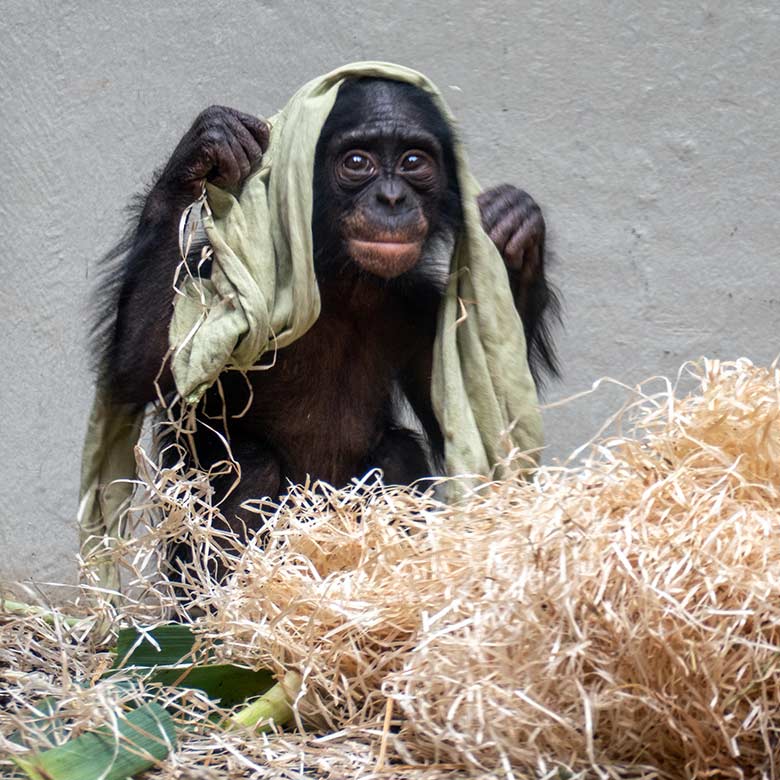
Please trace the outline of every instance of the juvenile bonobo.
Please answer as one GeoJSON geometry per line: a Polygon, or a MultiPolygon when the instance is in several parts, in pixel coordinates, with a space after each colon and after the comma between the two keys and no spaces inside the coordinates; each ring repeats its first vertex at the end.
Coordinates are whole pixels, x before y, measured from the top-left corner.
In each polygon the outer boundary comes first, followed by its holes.
{"type": "MultiPolygon", "coordinates": [[[[278,497],[290,482],[321,479],[339,487],[377,467],[383,470],[386,483],[406,484],[438,472],[444,446],[430,400],[431,361],[438,305],[447,284],[448,270],[434,259],[436,242],[454,243],[462,216],[450,128],[428,94],[408,83],[366,78],[348,80],[342,87],[317,143],[314,173],[313,232],[314,260],[322,306],[320,318],[304,336],[278,352],[273,369],[242,374],[225,372],[221,379],[226,415],[212,414],[224,402],[212,388],[201,405],[212,412],[193,436],[198,462],[203,466],[225,459],[224,434],[240,467],[241,482],[221,504],[227,522],[236,528],[257,526],[257,516],[239,509],[246,498],[278,497]],[[422,434],[403,427],[399,410],[407,401],[420,421],[422,434]]],[[[124,255],[117,305],[109,301],[106,317],[117,315],[102,364],[102,380],[118,402],[142,405],[156,398],[155,380],[165,395],[175,392],[169,367],[160,367],[167,350],[175,271],[179,262],[178,228],[181,211],[200,194],[205,180],[235,191],[257,165],[268,144],[268,127],[260,120],[226,107],[212,107],[203,112],[180,142],[146,200],[134,233],[114,254],[124,255]]],[[[484,227],[502,254],[525,330],[532,372],[556,371],[546,324],[557,303],[545,276],[544,253],[545,224],[539,207],[528,194],[507,184],[483,193],[478,200],[484,227]]],[[[234,482],[234,476],[214,479],[217,500],[234,482]]]]}

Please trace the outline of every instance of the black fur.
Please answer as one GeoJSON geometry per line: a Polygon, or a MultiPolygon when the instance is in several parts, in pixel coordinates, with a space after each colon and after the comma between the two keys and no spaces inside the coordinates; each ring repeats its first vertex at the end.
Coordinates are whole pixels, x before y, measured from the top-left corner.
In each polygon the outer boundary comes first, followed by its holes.
{"type": "MultiPolygon", "coordinates": [[[[229,441],[243,473],[243,484],[222,506],[228,522],[252,526],[258,519],[241,513],[240,502],[249,496],[276,498],[288,484],[310,477],[341,485],[373,468],[382,468],[390,481],[408,483],[440,469],[444,443],[430,403],[431,356],[439,300],[447,281],[447,271],[432,260],[431,242],[455,243],[462,218],[461,194],[457,182],[451,130],[429,96],[411,85],[378,79],[358,79],[343,85],[316,147],[313,214],[314,259],[322,300],[322,316],[304,337],[278,353],[276,367],[240,378],[232,371],[223,375],[226,427],[205,413],[222,399],[212,388],[197,414],[229,441]],[[350,142],[376,151],[377,160],[396,159],[399,150],[418,149],[431,181],[409,174],[404,150],[397,168],[384,165],[365,186],[339,187],[333,173],[350,142]],[[413,266],[396,274],[370,271],[378,256],[409,263],[393,246],[422,246],[413,266]],[[405,428],[394,399],[400,394],[408,401],[420,422],[422,433],[405,428]],[[386,199],[388,184],[403,195],[397,204],[386,199]],[[349,247],[355,244],[371,246],[366,260],[349,247]],[[252,399],[247,410],[247,382],[251,385],[252,399]],[[388,241],[395,230],[401,239],[388,241]]],[[[98,290],[93,345],[98,361],[99,380],[118,402],[143,405],[175,390],[169,369],[159,370],[165,355],[174,295],[171,284],[179,262],[178,225],[182,210],[197,197],[205,179],[237,188],[264,148],[268,132],[258,119],[218,106],[201,113],[136,211],[135,225],[103,261],[106,269],[98,290]]],[[[500,226],[491,228],[495,242],[501,229],[519,237],[532,224],[524,250],[536,263],[507,271],[523,321],[531,368],[537,381],[544,372],[558,373],[548,324],[558,318],[558,300],[544,273],[544,225],[537,204],[524,192],[507,186],[500,188],[500,226]]],[[[220,439],[202,425],[194,436],[197,460],[205,467],[226,457],[220,439]]]]}

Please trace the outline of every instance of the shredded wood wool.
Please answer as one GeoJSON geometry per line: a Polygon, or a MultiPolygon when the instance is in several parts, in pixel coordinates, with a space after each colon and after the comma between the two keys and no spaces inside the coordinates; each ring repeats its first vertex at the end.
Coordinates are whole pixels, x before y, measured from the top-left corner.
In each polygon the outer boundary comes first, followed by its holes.
{"type": "Polygon", "coordinates": [[[112,703],[100,675],[106,668],[111,632],[118,625],[154,624],[174,614],[189,614],[203,646],[225,661],[302,674],[304,683],[296,705],[296,721],[284,733],[262,736],[219,731],[206,716],[219,708],[191,691],[171,694],[173,709],[199,723],[151,778],[389,778],[511,777],[780,778],[780,370],[739,362],[704,361],[684,367],[677,384],[649,382],[634,390],[636,400],[614,418],[620,435],[601,436],[578,462],[540,468],[532,481],[487,482],[451,507],[426,494],[365,481],[340,492],[322,485],[292,488],[278,509],[257,505],[266,520],[261,534],[247,545],[218,530],[205,474],[160,468],[139,449],[143,480],[128,526],[138,525],[132,538],[102,548],[125,569],[127,598],[119,609],[105,605],[88,586],[77,609],[90,611],[92,623],[67,626],[56,609],[49,617],[0,615],[0,755],[37,744],[30,727],[18,741],[10,740],[44,696],[58,699],[57,726],[64,736],[103,722],[112,703]],[[159,561],[168,545],[185,531],[191,536],[193,559],[173,586],[159,561]],[[235,574],[218,586],[207,575],[215,556],[234,567],[235,574]],[[104,626],[103,638],[83,626],[104,626]]]}

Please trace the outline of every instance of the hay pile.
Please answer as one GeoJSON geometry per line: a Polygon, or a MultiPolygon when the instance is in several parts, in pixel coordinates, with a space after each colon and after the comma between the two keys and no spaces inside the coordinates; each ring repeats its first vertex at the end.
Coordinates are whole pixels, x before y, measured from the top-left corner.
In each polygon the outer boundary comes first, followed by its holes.
{"type": "MultiPolygon", "coordinates": [[[[304,674],[304,689],[298,703],[300,733],[253,739],[203,731],[153,777],[220,777],[300,777],[303,770],[326,777],[561,777],[569,775],[627,777],[780,777],[780,370],[758,368],[744,360],[733,363],[705,362],[684,372],[693,393],[666,385],[660,394],[641,394],[628,415],[634,427],[625,435],[600,439],[579,466],[541,468],[532,484],[514,480],[487,484],[455,508],[403,491],[357,486],[353,491],[295,490],[268,521],[265,545],[236,546],[237,576],[221,587],[206,586],[194,570],[188,588],[205,614],[195,622],[199,633],[224,659],[304,674]]],[[[74,650],[58,668],[44,670],[51,688],[73,673],[90,676],[88,658],[74,650]]],[[[130,569],[140,571],[151,547],[168,533],[158,528],[138,542],[130,569]]],[[[12,711],[36,693],[6,674],[12,711]]],[[[9,630],[26,634],[41,627],[6,625],[0,632],[0,663],[9,659],[9,630]]],[[[171,496],[170,473],[149,481],[149,496],[171,496]]],[[[179,483],[176,504],[182,520],[198,504],[179,483]]],[[[170,602],[161,594],[157,606],[127,608],[130,618],[170,602]]],[[[200,537],[201,553],[209,549],[207,529],[200,537]]],[[[0,714],[0,728],[6,735],[10,716],[0,714]]]]}

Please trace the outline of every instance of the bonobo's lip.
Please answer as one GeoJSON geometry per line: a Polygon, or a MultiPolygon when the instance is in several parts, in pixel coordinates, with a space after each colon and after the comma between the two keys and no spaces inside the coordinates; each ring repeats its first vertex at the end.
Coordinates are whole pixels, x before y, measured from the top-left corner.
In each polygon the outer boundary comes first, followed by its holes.
{"type": "Polygon", "coordinates": [[[355,239],[351,239],[350,242],[356,249],[391,253],[402,252],[419,249],[421,241],[370,241],[355,239]]]}
{"type": "Polygon", "coordinates": [[[419,259],[423,243],[419,241],[372,241],[356,239],[350,239],[348,243],[350,254],[355,262],[371,273],[387,279],[395,277],[411,269],[419,259]]]}

